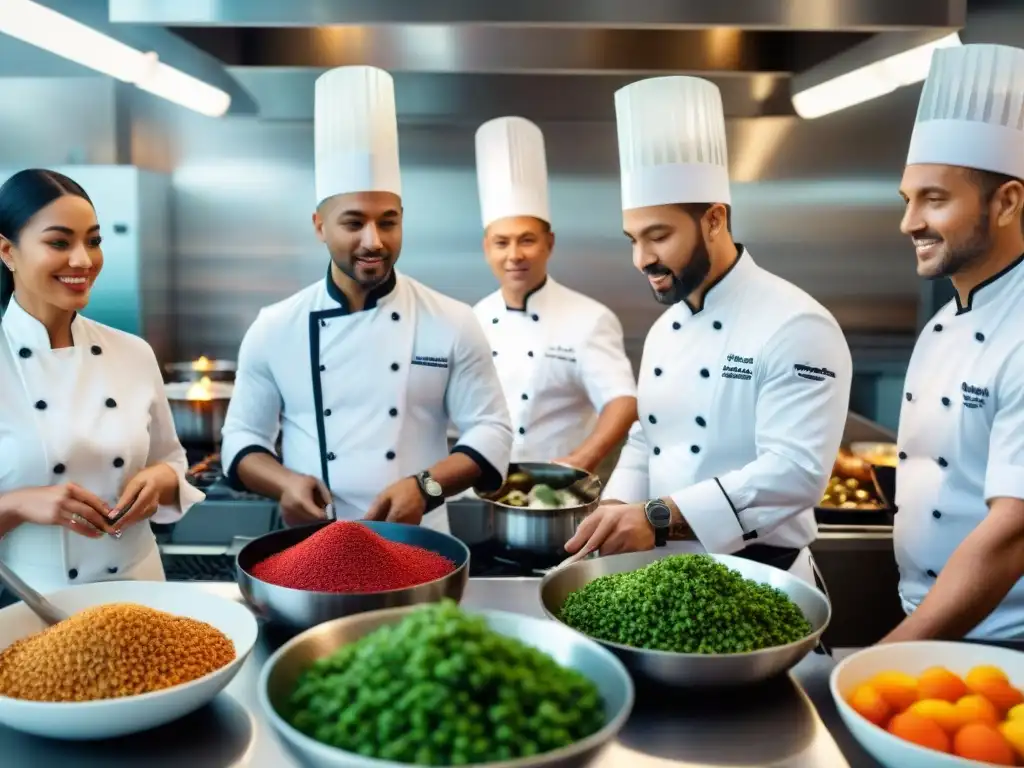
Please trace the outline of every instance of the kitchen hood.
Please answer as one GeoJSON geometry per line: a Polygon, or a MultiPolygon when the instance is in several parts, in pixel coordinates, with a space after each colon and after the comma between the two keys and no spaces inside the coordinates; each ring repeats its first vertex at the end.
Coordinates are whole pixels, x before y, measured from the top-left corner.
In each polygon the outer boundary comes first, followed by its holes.
{"type": "Polygon", "coordinates": [[[372,64],[395,74],[400,118],[479,121],[502,114],[525,112],[547,121],[612,121],[614,90],[636,79],[665,74],[694,74],[714,80],[722,90],[727,117],[792,116],[790,78],[874,36],[911,33],[938,39],[964,27],[966,0],[630,0],[519,0],[509,3],[458,0],[108,0],[111,23],[164,26],[224,63],[260,104],[264,119],[312,119],[312,82],[323,69],[349,64],[372,64]]]}

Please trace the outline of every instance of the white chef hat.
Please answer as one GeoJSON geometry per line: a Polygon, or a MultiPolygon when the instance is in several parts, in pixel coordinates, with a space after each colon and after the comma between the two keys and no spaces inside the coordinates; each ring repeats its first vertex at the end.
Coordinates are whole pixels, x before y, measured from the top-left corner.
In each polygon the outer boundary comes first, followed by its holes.
{"type": "Polygon", "coordinates": [[[401,195],[397,121],[393,77],[382,69],[366,66],[347,66],[329,70],[317,78],[315,86],[315,110],[314,127],[316,195],[318,204],[332,196],[346,193],[380,191],[401,195]]]}
{"type": "Polygon", "coordinates": [[[1024,180],[1024,50],[1007,46],[987,44],[973,44],[936,50],[933,54],[929,73],[924,85],[909,148],[907,164],[938,164],[959,166],[1009,175],[1024,180]]]}
{"type": "Polygon", "coordinates": [[[721,95],[717,86],[701,77],[671,76],[641,80],[620,89],[614,94],[620,159],[622,204],[623,210],[674,203],[731,203],[725,125],[721,95]]]}
{"type": "Polygon", "coordinates": [[[531,216],[550,222],[547,169],[544,138],[539,126],[521,117],[502,117],[483,123],[476,132],[476,163],[482,221],[485,228],[498,219],[517,216],[531,216]]]}

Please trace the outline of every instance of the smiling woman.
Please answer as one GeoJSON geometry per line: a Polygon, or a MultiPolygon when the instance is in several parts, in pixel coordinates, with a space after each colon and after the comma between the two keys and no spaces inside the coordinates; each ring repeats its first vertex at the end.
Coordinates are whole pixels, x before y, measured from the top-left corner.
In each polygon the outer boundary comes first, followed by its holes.
{"type": "Polygon", "coordinates": [[[75,181],[52,171],[32,169],[19,172],[0,187],[0,524],[0,559],[37,590],[50,591],[69,584],[106,579],[160,579],[164,577],[154,537],[146,521],[173,522],[203,496],[184,480],[186,456],[178,441],[156,358],[146,341],[81,317],[103,264],[99,221],[87,193],[75,181]]]}

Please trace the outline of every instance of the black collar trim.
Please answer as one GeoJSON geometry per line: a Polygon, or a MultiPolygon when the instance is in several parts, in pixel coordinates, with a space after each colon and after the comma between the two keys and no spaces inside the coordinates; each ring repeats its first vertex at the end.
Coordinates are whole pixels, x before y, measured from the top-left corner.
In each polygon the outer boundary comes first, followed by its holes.
{"type": "MultiPolygon", "coordinates": [[[[373,289],[367,296],[364,304],[363,311],[375,308],[380,300],[392,292],[396,286],[397,280],[393,266],[385,281],[373,289]]],[[[334,281],[332,277],[330,264],[329,264],[326,279],[326,288],[329,296],[340,305],[342,311],[338,314],[350,314],[351,310],[348,299],[334,281]]]]}
{"type": "Polygon", "coordinates": [[[982,289],[991,285],[1008,274],[1021,264],[1024,260],[1024,253],[1001,270],[978,284],[969,292],[966,305],[962,305],[958,291],[954,293],[957,310],[955,315],[960,315],[971,311],[974,298],[977,293],[982,289]]]}
{"type": "Polygon", "coordinates": [[[685,298],[682,301],[690,310],[693,315],[700,313],[705,307],[708,296],[714,288],[718,286],[733,270],[740,261],[745,252],[745,248],[741,243],[736,243],[737,252],[737,256],[733,264],[714,281],[709,286],[702,296],[700,305],[695,307],[685,298]]]}
{"type": "Polygon", "coordinates": [[[523,304],[523,308],[519,308],[511,307],[506,304],[505,307],[507,311],[527,313],[529,299],[545,287],[548,281],[548,277],[545,275],[544,279],[535,287],[525,294],[523,304]]]}

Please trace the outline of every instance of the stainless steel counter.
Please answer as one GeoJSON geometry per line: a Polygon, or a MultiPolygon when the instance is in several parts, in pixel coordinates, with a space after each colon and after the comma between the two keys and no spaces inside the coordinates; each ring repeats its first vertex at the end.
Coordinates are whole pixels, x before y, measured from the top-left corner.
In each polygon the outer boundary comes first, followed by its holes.
{"type": "MultiPolygon", "coordinates": [[[[813,654],[796,667],[791,676],[764,686],[715,695],[638,687],[636,708],[620,739],[599,758],[592,768],[696,768],[700,766],[772,766],[776,768],[865,768],[879,765],[857,746],[843,726],[828,691],[828,676],[833,664],[829,658],[813,654]]],[[[212,704],[170,725],[131,737],[94,743],[63,743],[26,736],[0,726],[0,764],[15,766],[73,765],[77,768],[220,768],[243,766],[250,768],[286,768],[300,765],[278,740],[263,717],[256,696],[259,668],[281,640],[263,632],[259,644],[232,684],[212,704]]],[[[537,594],[538,579],[471,579],[462,604],[468,607],[500,609],[543,617],[537,594]]],[[[202,588],[240,600],[235,584],[202,584],[202,588]]]]}

